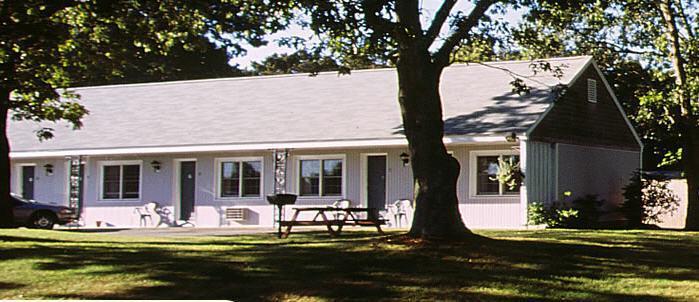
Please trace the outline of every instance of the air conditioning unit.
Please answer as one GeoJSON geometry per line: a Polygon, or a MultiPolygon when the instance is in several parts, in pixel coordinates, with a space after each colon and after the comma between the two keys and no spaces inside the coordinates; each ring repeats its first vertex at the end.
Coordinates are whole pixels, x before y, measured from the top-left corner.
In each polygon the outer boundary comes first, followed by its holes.
{"type": "Polygon", "coordinates": [[[246,208],[227,208],[225,211],[226,218],[227,220],[238,221],[243,221],[247,219],[247,213],[248,209],[246,208]]]}

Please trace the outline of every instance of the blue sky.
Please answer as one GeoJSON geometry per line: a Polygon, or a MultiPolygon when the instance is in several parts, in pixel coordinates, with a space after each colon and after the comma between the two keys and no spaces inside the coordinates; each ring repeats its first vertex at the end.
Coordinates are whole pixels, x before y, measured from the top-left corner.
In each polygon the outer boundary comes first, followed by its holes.
{"type": "MultiPolygon", "coordinates": [[[[238,64],[244,68],[250,66],[251,62],[256,61],[260,61],[269,56],[275,53],[290,53],[294,51],[293,49],[278,46],[275,41],[283,37],[293,36],[297,36],[305,38],[309,38],[313,36],[311,32],[303,29],[297,26],[293,26],[288,30],[269,36],[270,43],[266,46],[257,48],[246,46],[247,52],[246,56],[236,57],[228,62],[232,65],[238,64]]],[[[442,1],[438,0],[421,0],[421,6],[424,13],[423,23],[429,22],[442,1]]],[[[460,10],[467,14],[473,6],[470,1],[460,0],[452,11],[453,12],[460,10]]],[[[511,11],[504,16],[504,19],[512,23],[518,23],[523,11],[511,11]]],[[[445,35],[448,29],[445,25],[442,31],[445,35]]]]}

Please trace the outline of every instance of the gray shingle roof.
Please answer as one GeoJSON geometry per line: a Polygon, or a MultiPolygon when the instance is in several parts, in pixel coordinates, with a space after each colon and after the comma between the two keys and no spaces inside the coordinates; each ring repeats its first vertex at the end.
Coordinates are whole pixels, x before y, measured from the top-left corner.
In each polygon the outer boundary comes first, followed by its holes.
{"type": "MultiPolygon", "coordinates": [[[[43,124],[55,129],[55,138],[41,143],[32,132],[40,127],[34,122],[10,122],[9,133],[12,150],[16,152],[29,151],[221,144],[402,138],[400,112],[397,100],[397,76],[394,69],[352,71],[352,75],[338,76],[335,72],[322,73],[312,78],[305,74],[185,81],[76,88],[75,92],[81,95],[80,101],[91,113],[84,118],[84,129],[73,131],[65,124],[43,124]]],[[[504,133],[526,131],[548,107],[552,100],[550,88],[557,84],[567,84],[591,58],[588,57],[548,59],[555,65],[564,64],[564,76],[560,80],[547,73],[533,74],[529,61],[488,63],[489,67],[480,64],[456,65],[446,68],[440,81],[447,135],[498,135],[504,133]],[[511,76],[500,68],[530,77],[525,81],[532,89],[531,94],[522,96],[512,93],[511,76]]]]}

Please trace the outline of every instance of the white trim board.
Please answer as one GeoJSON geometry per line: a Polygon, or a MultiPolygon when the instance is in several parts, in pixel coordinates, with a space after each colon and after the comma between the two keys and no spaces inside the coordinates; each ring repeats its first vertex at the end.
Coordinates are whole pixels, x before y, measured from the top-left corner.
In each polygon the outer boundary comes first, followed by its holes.
{"type": "MultiPolygon", "coordinates": [[[[195,201],[198,188],[197,185],[199,181],[199,176],[198,171],[199,167],[196,158],[174,158],[173,161],[172,174],[173,188],[172,192],[173,208],[173,215],[175,221],[179,220],[181,209],[181,198],[180,194],[181,190],[180,186],[181,168],[181,163],[190,161],[195,162],[195,201]]],[[[196,201],[195,206],[196,208],[196,201]]]]}
{"type": "MultiPolygon", "coordinates": [[[[320,155],[299,155],[293,156],[294,174],[292,179],[294,180],[294,187],[298,195],[298,199],[336,199],[347,198],[347,171],[348,167],[346,154],[324,154],[320,155]],[[342,177],[341,194],[338,196],[332,196],[322,195],[322,176],[320,176],[319,191],[319,195],[301,195],[301,160],[341,160],[342,168],[342,177]]],[[[323,167],[321,162],[319,169],[322,171],[323,167]]]]}
{"type": "MultiPolygon", "coordinates": [[[[10,152],[10,158],[15,159],[50,157],[59,157],[79,155],[88,156],[140,154],[142,155],[151,154],[184,153],[207,152],[244,151],[254,151],[278,149],[324,149],[376,147],[404,147],[408,145],[406,138],[394,138],[390,139],[370,139],[348,140],[319,141],[289,142],[248,143],[234,144],[178,146],[166,146],[119,148],[89,149],[55,150],[51,151],[22,151],[10,152]]],[[[492,136],[449,136],[444,138],[443,142],[448,145],[459,144],[479,144],[508,143],[504,135],[494,135],[492,136]]]]}
{"type": "Polygon", "coordinates": [[[23,167],[29,166],[33,166],[35,171],[34,172],[34,178],[33,182],[35,191],[36,191],[36,187],[35,182],[36,184],[37,170],[37,163],[33,162],[27,162],[23,163],[16,163],[14,168],[15,172],[13,175],[19,176],[15,179],[13,188],[10,188],[12,192],[23,196],[23,192],[22,188],[24,179],[23,171],[23,167]]]}
{"type": "Polygon", "coordinates": [[[103,203],[116,202],[140,202],[143,200],[144,170],[143,160],[106,160],[106,161],[97,161],[98,175],[98,195],[96,200],[98,203],[105,202],[103,203]],[[139,194],[138,198],[126,198],[121,197],[122,191],[121,189],[123,185],[123,165],[139,165],[139,194]],[[120,166],[120,191],[119,193],[121,198],[113,199],[109,198],[105,200],[103,192],[104,178],[104,166],[120,166]]]}
{"type": "MultiPolygon", "coordinates": [[[[368,207],[368,157],[373,156],[385,156],[385,202],[388,203],[389,184],[388,180],[389,176],[389,158],[388,153],[384,152],[378,152],[376,153],[361,153],[360,156],[360,200],[359,202],[362,207],[368,207]]],[[[400,165],[402,166],[402,162],[400,165]]]]}
{"type": "Polygon", "coordinates": [[[253,200],[263,199],[264,194],[265,172],[264,174],[265,166],[264,156],[253,156],[251,157],[218,157],[214,159],[214,175],[213,183],[215,187],[214,190],[214,200],[219,201],[253,200]],[[249,161],[260,161],[260,190],[258,196],[242,196],[243,184],[242,170],[240,166],[239,174],[242,176],[239,179],[239,195],[228,197],[221,196],[221,164],[224,162],[235,162],[239,163],[249,161]]]}
{"type": "MultiPolygon", "coordinates": [[[[504,150],[473,150],[469,151],[469,174],[468,195],[469,199],[490,199],[497,198],[502,199],[511,198],[514,200],[520,200],[521,192],[517,194],[508,194],[486,195],[477,195],[477,165],[478,167],[477,158],[479,156],[493,156],[516,155],[520,157],[520,162],[527,159],[523,159],[520,152],[515,150],[504,150]]],[[[500,190],[502,190],[502,184],[500,184],[500,190]]]]}

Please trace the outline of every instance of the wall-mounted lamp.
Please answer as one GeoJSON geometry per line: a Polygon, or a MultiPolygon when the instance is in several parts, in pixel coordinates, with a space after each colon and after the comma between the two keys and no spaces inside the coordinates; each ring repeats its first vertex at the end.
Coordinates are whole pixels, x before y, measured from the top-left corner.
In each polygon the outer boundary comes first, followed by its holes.
{"type": "Polygon", "coordinates": [[[155,160],[150,163],[155,173],[159,173],[161,169],[161,162],[155,160]]]}
{"type": "Polygon", "coordinates": [[[46,176],[50,176],[53,175],[54,171],[54,166],[51,164],[47,164],[43,166],[45,170],[45,174],[46,176]]]}
{"type": "Polygon", "coordinates": [[[511,132],[510,134],[505,137],[506,141],[510,143],[514,143],[518,141],[518,138],[516,133],[515,132],[511,132]]]}
{"type": "Polygon", "coordinates": [[[403,163],[404,166],[408,166],[410,162],[410,156],[406,153],[404,152],[400,154],[400,158],[403,163]]]}

